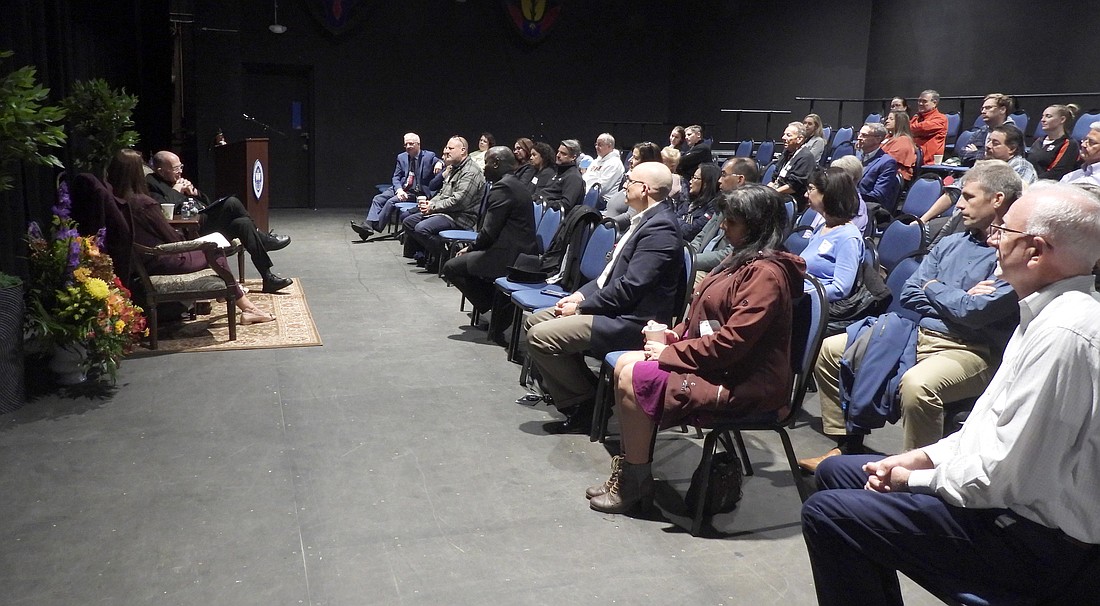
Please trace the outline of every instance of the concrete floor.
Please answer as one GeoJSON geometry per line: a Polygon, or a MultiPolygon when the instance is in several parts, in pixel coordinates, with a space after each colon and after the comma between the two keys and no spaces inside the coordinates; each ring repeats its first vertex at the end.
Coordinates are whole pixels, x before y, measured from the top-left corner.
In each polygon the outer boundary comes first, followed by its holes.
{"type": "MultiPolygon", "coordinates": [[[[407,265],[396,242],[359,243],[346,223],[358,210],[273,211],[272,226],[295,239],[291,247],[273,254],[278,274],[300,278],[324,343],[324,347],[166,355],[125,360],[116,389],[94,396],[78,390],[42,394],[20,410],[0,417],[0,487],[5,511],[0,526],[0,602],[10,605],[101,604],[359,605],[364,604],[814,604],[812,580],[799,526],[799,500],[775,434],[745,434],[757,473],[744,483],[745,498],[734,513],[716,516],[711,538],[691,538],[681,502],[700,454],[701,441],[674,431],[660,434],[655,457],[663,510],[649,520],[590,511],[582,490],[606,478],[609,458],[605,448],[581,436],[545,436],[540,425],[559,416],[547,408],[516,405],[518,368],[458,311],[458,293],[435,278],[407,265]]],[[[816,398],[810,397],[804,421],[791,433],[799,456],[818,454],[832,446],[816,429],[816,398]]],[[[874,448],[895,452],[900,444],[898,428],[886,428],[867,442],[874,448]]],[[[938,604],[938,600],[906,581],[908,604],[938,604]]]]}

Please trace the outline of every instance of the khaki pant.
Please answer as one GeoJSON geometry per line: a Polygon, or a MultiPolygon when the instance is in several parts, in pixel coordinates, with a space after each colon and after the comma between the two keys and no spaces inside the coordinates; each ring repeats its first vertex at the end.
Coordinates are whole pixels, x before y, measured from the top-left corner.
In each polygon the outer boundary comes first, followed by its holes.
{"type": "Polygon", "coordinates": [[[542,384],[560,410],[595,400],[596,378],[585,362],[584,355],[590,346],[592,331],[593,315],[575,315],[564,317],[555,317],[553,308],[529,315],[524,324],[527,331],[528,355],[542,376],[542,384]]]}
{"type": "MultiPolygon", "coordinates": [[[[989,383],[992,373],[989,363],[989,351],[987,346],[960,343],[920,329],[917,342],[917,363],[902,376],[899,389],[904,441],[903,450],[917,448],[939,441],[943,432],[943,404],[979,396],[989,383]]],[[[825,338],[815,368],[815,376],[818,387],[824,433],[828,435],[847,435],[845,416],[839,402],[839,369],[847,338],[846,333],[825,338]]]]}

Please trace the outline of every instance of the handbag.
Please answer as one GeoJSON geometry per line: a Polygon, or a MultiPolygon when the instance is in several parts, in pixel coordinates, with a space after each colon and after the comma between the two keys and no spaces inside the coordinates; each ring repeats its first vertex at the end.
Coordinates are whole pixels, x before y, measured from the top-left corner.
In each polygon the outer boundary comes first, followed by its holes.
{"type": "MultiPolygon", "coordinates": [[[[710,476],[704,509],[705,515],[713,515],[733,511],[742,497],[743,471],[741,461],[734,451],[722,451],[715,453],[712,459],[710,476]]],[[[685,499],[685,503],[689,510],[694,510],[699,497],[702,467],[696,469],[685,499]]]]}

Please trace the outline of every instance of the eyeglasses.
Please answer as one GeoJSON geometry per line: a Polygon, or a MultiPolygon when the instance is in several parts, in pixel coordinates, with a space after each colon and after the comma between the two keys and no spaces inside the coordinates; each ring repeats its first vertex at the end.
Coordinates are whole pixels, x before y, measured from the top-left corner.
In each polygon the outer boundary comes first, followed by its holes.
{"type": "Polygon", "coordinates": [[[696,181],[700,181],[703,179],[699,176],[694,175],[688,180],[693,182],[696,181]]]}
{"type": "MultiPolygon", "coordinates": [[[[999,235],[1003,233],[1012,233],[1034,238],[1039,237],[1038,235],[1006,227],[1002,225],[991,224],[988,228],[993,231],[991,232],[999,235]]],[[[1053,246],[1045,240],[1044,241],[1049,247],[1053,248],[1053,246]]]]}
{"type": "Polygon", "coordinates": [[[174,173],[182,173],[182,171],[184,166],[185,165],[181,164],[177,166],[173,166],[169,167],[169,170],[174,173]]]}
{"type": "Polygon", "coordinates": [[[627,177],[626,181],[626,185],[628,186],[632,184],[638,184],[643,186],[643,188],[647,188],[650,186],[644,182],[627,177]]]}

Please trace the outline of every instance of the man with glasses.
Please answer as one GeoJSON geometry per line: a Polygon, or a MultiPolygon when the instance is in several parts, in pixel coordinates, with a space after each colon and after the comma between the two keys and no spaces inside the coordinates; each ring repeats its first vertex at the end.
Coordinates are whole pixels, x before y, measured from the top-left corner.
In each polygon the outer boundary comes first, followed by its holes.
{"type": "Polygon", "coordinates": [[[938,110],[940,96],[936,90],[928,89],[920,94],[917,101],[917,112],[910,120],[910,128],[915,143],[922,150],[923,164],[934,164],[934,155],[942,155],[944,151],[948,124],[946,116],[938,110]]]}
{"type": "MultiPolygon", "coordinates": [[[[899,376],[883,377],[881,395],[868,403],[841,398],[841,359],[852,365],[848,334],[835,335],[824,340],[815,368],[824,434],[837,439],[837,446],[820,456],[797,461],[805,471],[814,472],[822,461],[835,455],[863,453],[863,436],[888,421],[903,423],[903,450],[917,448],[937,441],[943,434],[943,412],[944,404],[978,396],[986,386],[1017,320],[1015,292],[996,275],[996,251],[986,243],[989,227],[1012,205],[1023,189],[1018,175],[1003,161],[982,161],[969,174],[957,206],[965,231],[944,237],[923,260],[900,292],[900,306],[919,316],[916,333],[882,351],[897,352],[899,376]]],[[[845,379],[846,390],[860,378],[860,373],[877,371],[876,366],[856,366],[845,379]]]]}
{"type": "Polygon", "coordinates": [[[986,157],[987,140],[991,130],[1004,124],[1015,124],[1010,115],[1015,105],[1012,97],[999,93],[991,93],[984,98],[981,110],[981,117],[984,123],[975,131],[966,147],[961,150],[956,150],[958,156],[963,160],[964,164],[970,165],[975,161],[986,157]]]}
{"type": "Polygon", "coordinates": [[[615,149],[615,138],[608,133],[603,133],[597,137],[595,142],[596,158],[589,166],[583,175],[584,186],[586,191],[590,189],[595,185],[600,185],[601,198],[605,199],[618,190],[624,174],[624,168],[619,151],[615,149]]]}
{"type": "Polygon", "coordinates": [[[784,151],[778,163],[779,168],[772,183],[767,184],[780,193],[789,195],[794,199],[800,210],[806,206],[805,191],[814,168],[817,164],[812,152],[808,147],[804,147],[806,132],[805,126],[800,122],[790,122],[784,130],[782,136],[784,151]]]}
{"type": "Polygon", "coordinates": [[[662,163],[646,162],[632,168],[624,185],[628,204],[639,212],[631,219],[630,227],[615,246],[609,261],[599,276],[558,301],[554,307],[531,315],[525,322],[529,355],[556,407],[566,415],[566,420],[544,424],[546,433],[587,433],[590,429],[595,399],[596,379],[584,360],[586,351],[601,359],[610,350],[641,349],[643,343],[642,329],[649,319],[668,324],[684,299],[677,296],[684,279],[682,241],[674,213],[664,201],[670,193],[673,175],[662,163]]]}
{"type": "Polygon", "coordinates": [[[880,147],[887,134],[885,127],[880,123],[865,123],[858,133],[856,146],[862,154],[863,174],[857,185],[857,189],[864,202],[876,204],[890,212],[894,210],[901,185],[898,175],[896,160],[880,147]]]}
{"type": "MultiPolygon", "coordinates": [[[[727,241],[721,227],[723,217],[721,213],[714,214],[690,244],[695,252],[694,267],[697,273],[695,281],[696,285],[713,269],[726,258],[732,249],[732,244],[727,241]]],[[[728,159],[723,165],[719,177],[719,188],[722,193],[729,193],[747,183],[757,183],[760,177],[757,162],[750,158],[735,158],[728,159]]]]}
{"type": "Polygon", "coordinates": [[[151,196],[159,202],[176,204],[177,213],[183,203],[192,198],[202,210],[199,215],[200,233],[205,234],[217,232],[229,240],[239,239],[263,279],[262,292],[273,293],[292,284],[293,279],[280,277],[271,271],[273,264],[268,252],[282,249],[290,243],[290,237],[259,231],[243,203],[237,197],[231,196],[212,202],[188,180],[182,177],[183,165],[177,155],[169,151],[160,151],[153,155],[153,172],[145,176],[151,196]]]}
{"type": "Polygon", "coordinates": [[[1064,176],[1060,182],[1076,184],[1083,183],[1100,186],[1100,121],[1091,124],[1090,129],[1086,135],[1080,142],[1080,149],[1079,156],[1082,167],[1064,176]]]}
{"type": "Polygon", "coordinates": [[[1095,602],[1098,578],[1085,569],[1100,551],[1100,399],[1100,323],[1100,300],[1089,271],[1100,256],[1100,198],[1073,186],[1044,182],[1032,187],[1006,212],[1003,225],[992,227],[990,242],[996,249],[999,278],[1009,282],[1019,298],[1020,323],[1009,342],[1001,365],[960,431],[933,444],[895,456],[838,457],[822,464],[816,477],[820,490],[802,506],[802,525],[820,605],[903,603],[896,572],[900,571],[945,601],[960,601],[964,593],[985,603],[1085,604],[1095,602]]]}

